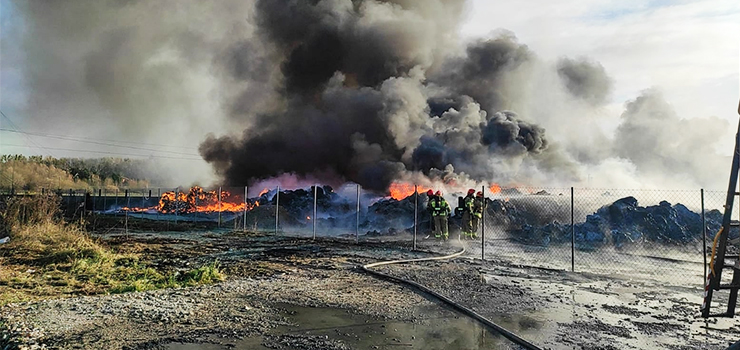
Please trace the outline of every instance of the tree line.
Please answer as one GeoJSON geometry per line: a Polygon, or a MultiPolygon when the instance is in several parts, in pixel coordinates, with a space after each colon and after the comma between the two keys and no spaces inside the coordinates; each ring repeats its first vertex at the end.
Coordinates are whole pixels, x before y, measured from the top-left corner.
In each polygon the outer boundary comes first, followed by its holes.
{"type": "Polygon", "coordinates": [[[89,189],[101,188],[113,190],[127,188],[143,188],[151,186],[147,170],[151,164],[152,160],[105,157],[107,158],[61,158],[13,154],[0,156],[0,188],[11,188],[27,190],[38,190],[42,188],[57,189],[89,189]]]}

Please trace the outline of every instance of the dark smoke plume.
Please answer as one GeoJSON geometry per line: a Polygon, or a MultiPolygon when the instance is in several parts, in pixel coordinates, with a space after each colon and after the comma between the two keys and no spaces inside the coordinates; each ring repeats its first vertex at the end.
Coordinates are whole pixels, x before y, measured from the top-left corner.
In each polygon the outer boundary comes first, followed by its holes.
{"type": "MultiPolygon", "coordinates": [[[[160,164],[175,187],[190,182],[220,181],[233,186],[288,177],[333,184],[353,181],[381,193],[394,181],[474,185],[491,182],[554,186],[576,186],[592,178],[591,186],[715,186],[713,169],[725,169],[727,160],[717,155],[714,144],[730,128],[718,118],[682,120],[654,89],[627,103],[620,122],[610,110],[612,83],[601,64],[582,58],[545,62],[511,33],[501,30],[483,39],[458,38],[466,7],[465,0],[173,0],[139,1],[93,0],[62,1],[18,0],[11,2],[13,29],[3,33],[0,71],[22,75],[23,94],[29,97],[20,104],[29,131],[174,145],[179,153],[196,152],[190,160],[176,159],[160,164]]],[[[48,147],[77,147],[60,144],[49,142],[48,147]]]]}
{"type": "Polygon", "coordinates": [[[606,102],[612,88],[612,82],[606,73],[605,69],[600,63],[590,61],[586,59],[575,60],[567,58],[563,58],[558,63],[557,71],[568,90],[572,95],[594,105],[600,105],[606,102]]]}
{"type": "Polygon", "coordinates": [[[327,171],[376,191],[384,191],[391,182],[412,171],[430,175],[433,169],[444,169],[449,165],[476,180],[493,180],[498,172],[487,164],[489,158],[519,158],[548,149],[545,129],[510,112],[501,112],[510,97],[505,88],[505,76],[532,58],[532,54],[511,35],[473,43],[467,49],[464,56],[457,56],[446,46],[448,33],[438,23],[457,20],[449,16],[460,13],[461,2],[436,0],[424,5],[439,11],[424,10],[417,3],[406,1],[266,1],[257,1],[255,8],[259,35],[279,63],[280,83],[273,88],[281,94],[282,104],[273,111],[258,114],[250,128],[238,136],[209,137],[200,147],[201,153],[229,183],[236,185],[285,173],[312,175],[319,171],[327,171]]]}

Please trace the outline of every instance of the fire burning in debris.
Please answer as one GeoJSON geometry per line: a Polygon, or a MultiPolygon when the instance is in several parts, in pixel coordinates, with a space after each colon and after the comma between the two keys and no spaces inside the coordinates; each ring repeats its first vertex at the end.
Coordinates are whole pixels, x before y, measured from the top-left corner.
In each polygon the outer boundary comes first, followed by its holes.
{"type": "MultiPolygon", "coordinates": [[[[408,183],[396,183],[391,184],[389,188],[390,195],[393,199],[400,200],[407,198],[409,196],[414,194],[415,185],[408,183]]],[[[427,192],[428,188],[421,186],[417,186],[417,191],[420,193],[427,192]]]]}
{"type": "Polygon", "coordinates": [[[214,212],[240,212],[246,210],[250,210],[259,205],[258,203],[251,203],[245,202],[237,198],[233,198],[228,191],[221,191],[219,199],[219,191],[205,191],[200,187],[194,186],[187,192],[177,192],[171,191],[162,193],[157,210],[162,213],[186,213],[203,212],[207,213],[214,212]]]}
{"type": "Polygon", "coordinates": [[[269,190],[270,189],[266,188],[264,189],[259,193],[258,197],[260,197],[269,192],[269,190]]]}
{"type": "Polygon", "coordinates": [[[119,210],[123,211],[136,212],[146,212],[152,210],[156,209],[152,207],[148,208],[141,208],[135,207],[131,208],[127,207],[123,207],[119,210]]]}
{"type": "Polygon", "coordinates": [[[495,183],[488,187],[492,194],[497,194],[501,192],[501,186],[495,183]]]}

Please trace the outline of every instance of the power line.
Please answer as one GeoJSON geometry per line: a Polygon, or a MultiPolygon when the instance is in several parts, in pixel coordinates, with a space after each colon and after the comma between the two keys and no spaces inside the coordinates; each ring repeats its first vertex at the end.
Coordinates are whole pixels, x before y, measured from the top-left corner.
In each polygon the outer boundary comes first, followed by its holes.
{"type": "MultiPolygon", "coordinates": [[[[33,144],[39,149],[46,151],[49,155],[56,157],[53,153],[44,147],[36,143],[29,135],[25,134],[23,135],[33,144]]],[[[2,115],[9,123],[12,128],[19,132],[21,132],[20,128],[18,128],[15,124],[5,113],[0,110],[0,115],[2,115]]]]}
{"type": "MultiPolygon", "coordinates": [[[[95,151],[91,150],[68,149],[66,148],[51,148],[58,151],[66,151],[79,152],[94,153],[103,154],[118,155],[134,157],[156,158],[171,159],[197,161],[204,160],[201,158],[193,158],[179,157],[158,155],[148,154],[130,154],[118,152],[95,151]]],[[[18,147],[32,148],[32,147],[25,145],[5,144],[1,144],[5,146],[18,147]]]]}
{"type": "Polygon", "coordinates": [[[198,154],[186,153],[156,149],[147,148],[132,146],[116,145],[116,144],[83,139],[66,136],[29,132],[8,129],[4,128],[0,128],[0,131],[5,131],[9,132],[25,134],[57,139],[66,140],[77,142],[94,144],[107,146],[112,147],[124,148],[156,152],[198,157],[198,154]]]}
{"type": "MultiPolygon", "coordinates": [[[[25,133],[33,135],[56,138],[61,138],[66,140],[79,141],[81,142],[88,141],[104,142],[112,144],[130,144],[151,146],[173,148],[177,148],[185,150],[197,150],[197,148],[191,147],[172,145],[163,144],[155,143],[149,143],[133,141],[127,141],[104,139],[100,139],[77,136],[58,135],[46,133],[36,132],[25,132],[25,133]]],[[[15,130],[0,128],[0,131],[5,131],[16,132],[15,130]]]]}

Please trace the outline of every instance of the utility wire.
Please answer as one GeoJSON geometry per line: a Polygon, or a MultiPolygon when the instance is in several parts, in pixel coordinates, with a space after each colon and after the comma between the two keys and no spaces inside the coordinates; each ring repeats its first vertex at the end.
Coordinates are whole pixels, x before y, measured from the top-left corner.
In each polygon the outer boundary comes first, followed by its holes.
{"type": "MultiPolygon", "coordinates": [[[[38,148],[45,151],[50,155],[54,157],[56,157],[53,153],[44,147],[36,143],[29,135],[25,134],[24,134],[27,139],[38,148]]],[[[0,115],[2,115],[9,123],[12,128],[19,132],[21,132],[20,128],[18,128],[15,124],[5,113],[0,110],[0,115]]]]}
{"type": "MultiPolygon", "coordinates": [[[[106,154],[127,156],[134,157],[157,158],[171,159],[186,160],[197,161],[204,160],[201,158],[193,158],[181,157],[158,155],[148,154],[132,154],[117,152],[96,151],[88,150],[71,149],[63,148],[51,148],[58,151],[65,151],[82,152],[91,153],[106,154]]],[[[3,144],[4,146],[32,148],[32,147],[25,145],[7,144],[3,144]]]]}
{"type": "MultiPolygon", "coordinates": [[[[112,140],[106,139],[102,139],[90,138],[78,136],[58,135],[46,133],[36,132],[25,132],[25,133],[33,135],[48,137],[65,139],[66,140],[79,141],[81,142],[86,141],[90,141],[105,142],[109,144],[130,144],[151,146],[173,148],[177,148],[185,150],[197,150],[197,148],[191,147],[172,145],[163,144],[155,143],[150,143],[131,141],[112,140]]],[[[16,130],[12,130],[3,128],[0,128],[0,131],[4,131],[17,132],[16,130]]]]}
{"type": "Polygon", "coordinates": [[[84,143],[88,143],[107,146],[112,147],[124,148],[156,152],[198,157],[198,154],[177,152],[158,149],[147,148],[132,146],[117,145],[112,143],[101,142],[90,140],[79,139],[72,137],[55,135],[38,133],[20,131],[16,130],[12,130],[4,128],[0,128],[0,131],[4,131],[44,137],[71,141],[84,143]]]}

